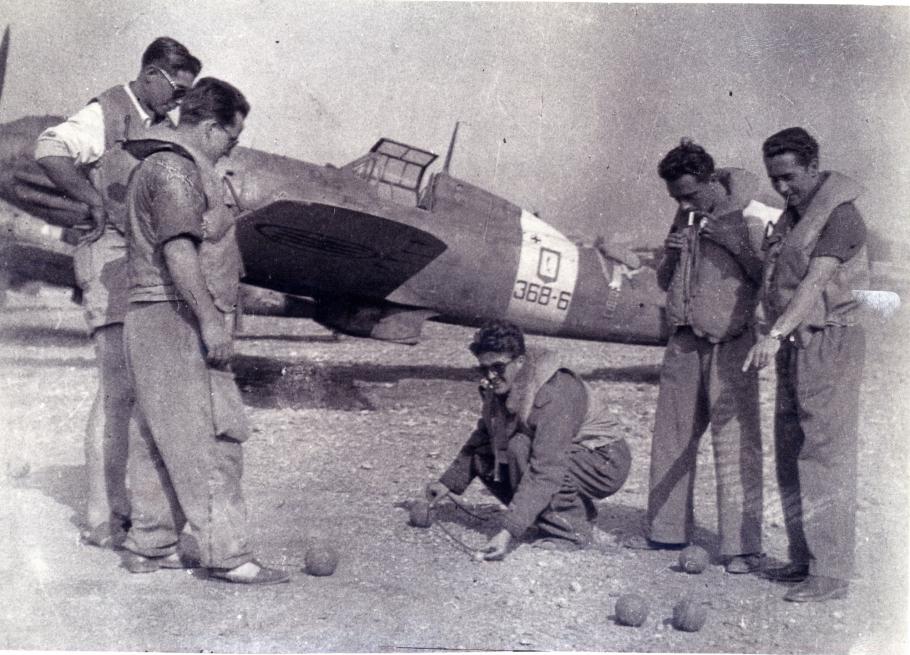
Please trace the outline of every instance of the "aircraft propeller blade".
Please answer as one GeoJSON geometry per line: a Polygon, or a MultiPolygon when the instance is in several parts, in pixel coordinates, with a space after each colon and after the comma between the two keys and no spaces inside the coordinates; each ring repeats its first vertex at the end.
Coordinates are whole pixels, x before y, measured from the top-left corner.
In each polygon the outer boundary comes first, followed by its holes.
{"type": "Polygon", "coordinates": [[[9,47],[10,33],[10,29],[8,25],[4,32],[3,40],[0,43],[0,98],[2,98],[3,87],[7,64],[7,59],[9,47]]]}

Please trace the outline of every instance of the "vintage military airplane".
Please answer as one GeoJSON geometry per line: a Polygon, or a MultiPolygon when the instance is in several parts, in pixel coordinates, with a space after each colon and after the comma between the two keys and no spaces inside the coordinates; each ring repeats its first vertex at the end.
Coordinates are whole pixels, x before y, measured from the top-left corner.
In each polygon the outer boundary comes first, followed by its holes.
{"type": "MultiPolygon", "coordinates": [[[[259,303],[249,311],[308,317],[343,333],[414,344],[426,319],[476,326],[489,318],[509,318],[531,332],[575,338],[651,344],[661,343],[667,334],[653,267],[642,265],[636,253],[604,244],[580,245],[532,213],[448,173],[456,125],[445,166],[422,186],[427,169],[437,158],[433,153],[383,138],[366,155],[342,167],[321,166],[239,146],[222,165],[226,189],[239,211],[238,236],[246,270],[245,283],[286,294],[279,302],[259,303]]],[[[8,281],[31,280],[74,287],[66,227],[85,215],[85,207],[61,195],[32,160],[33,144],[41,130],[62,120],[54,116],[29,116],[0,126],[0,214],[3,230],[3,267],[8,281]]],[[[0,51],[0,70],[4,70],[9,41],[8,29],[0,51]]]]}
{"type": "MultiPolygon", "coordinates": [[[[438,157],[430,152],[383,138],[365,155],[341,167],[318,165],[239,146],[222,165],[226,194],[239,211],[238,236],[246,271],[245,284],[283,294],[263,302],[260,294],[248,294],[247,312],[308,317],[339,332],[403,343],[416,343],[426,319],[473,326],[492,318],[507,318],[532,333],[572,338],[658,345],[668,337],[661,292],[657,286],[653,258],[605,243],[577,243],[534,214],[448,173],[458,128],[457,124],[443,168],[422,184],[428,168],[438,157]]],[[[41,130],[62,120],[59,116],[25,117],[0,126],[0,215],[4,235],[0,251],[7,280],[28,279],[74,287],[67,232],[61,228],[86,215],[86,207],[61,195],[32,159],[33,144],[41,130]]],[[[0,50],[0,71],[5,70],[8,30],[0,50]]]]}

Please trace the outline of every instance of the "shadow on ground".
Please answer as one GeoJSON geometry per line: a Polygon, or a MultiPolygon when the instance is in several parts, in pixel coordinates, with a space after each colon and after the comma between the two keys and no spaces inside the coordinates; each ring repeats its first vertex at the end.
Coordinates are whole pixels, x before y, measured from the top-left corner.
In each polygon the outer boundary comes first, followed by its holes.
{"type": "Polygon", "coordinates": [[[71,357],[63,358],[29,357],[21,356],[19,357],[0,357],[0,366],[31,368],[94,368],[96,364],[95,357],[71,357]]]}
{"type": "MultiPolygon", "coordinates": [[[[373,384],[396,384],[406,380],[445,381],[462,383],[475,381],[478,375],[473,368],[430,365],[408,365],[350,364],[336,365],[316,363],[301,359],[292,360],[242,355],[237,355],[233,362],[233,367],[246,404],[259,408],[270,409],[328,409],[346,411],[377,410],[375,402],[366,392],[365,386],[373,384]]],[[[601,368],[583,376],[587,381],[623,381],[633,383],[657,383],[659,376],[659,366],[636,365],[627,367],[601,368]]]]}
{"type": "Polygon", "coordinates": [[[36,326],[21,325],[17,326],[5,326],[0,333],[0,343],[11,345],[49,347],[81,347],[90,343],[90,339],[86,331],[68,328],[55,328],[43,326],[36,326]]]}
{"type": "Polygon", "coordinates": [[[15,482],[18,488],[39,491],[59,504],[70,508],[73,512],[69,518],[71,524],[77,527],[81,527],[80,520],[86,501],[86,481],[85,467],[81,465],[55,465],[32,471],[25,477],[15,482]]]}

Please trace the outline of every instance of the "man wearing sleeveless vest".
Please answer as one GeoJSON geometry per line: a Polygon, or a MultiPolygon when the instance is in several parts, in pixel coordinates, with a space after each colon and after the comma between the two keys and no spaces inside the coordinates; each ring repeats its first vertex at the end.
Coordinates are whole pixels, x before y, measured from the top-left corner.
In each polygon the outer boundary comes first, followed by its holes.
{"type": "Polygon", "coordinates": [[[125,353],[136,396],[135,419],[130,427],[130,479],[133,504],[124,565],[133,574],[189,566],[178,549],[183,528],[197,542],[199,562],[214,578],[242,584],[270,584],[288,581],[287,573],[257,563],[248,545],[245,506],[241,487],[242,445],[248,433],[242,407],[235,403],[230,431],[225,429],[217,403],[225,394],[240,397],[229,368],[241,263],[232,211],[224,203],[224,187],[213,166],[221,158],[228,155],[240,136],[250,106],[240,91],[219,79],[203,78],[184,97],[179,128],[151,131],[146,139],[128,142],[123,146],[141,161],[130,182],[128,198],[129,303],[124,326],[125,353]]]}
{"type": "Polygon", "coordinates": [[[776,581],[799,583],[783,597],[792,602],[822,601],[845,596],[854,564],[858,414],[859,392],[865,355],[865,335],[858,322],[859,304],[851,291],[868,288],[869,274],[864,220],[853,204],[864,190],[857,182],[837,172],[819,170],[818,143],[804,129],[795,127],[771,135],[763,145],[764,162],[773,187],[786,200],[787,208],[765,240],[764,303],[771,330],[755,344],[745,365],[760,368],[775,360],[778,378],[775,417],[775,443],[777,474],[789,544],[789,564],[765,571],[765,576],[776,581]]]}
{"type": "Polygon", "coordinates": [[[132,409],[133,395],[124,361],[122,329],[127,303],[126,245],[124,238],[127,182],[136,161],[121,149],[123,140],[140,136],[151,126],[164,120],[197,75],[202,65],[179,42],[163,36],[153,41],[142,56],[140,75],[134,81],[105,90],[64,123],[48,129],[38,137],[35,158],[53,182],[75,200],[82,201],[89,207],[92,223],[72,226],[82,233],[74,255],[76,279],[81,289],[83,307],[95,348],[99,379],[98,390],[90,412],[85,441],[87,504],[82,536],[85,542],[102,547],[115,547],[122,541],[129,518],[129,502],[126,491],[127,426],[132,409]]]}
{"type": "Polygon", "coordinates": [[[762,565],[762,459],[757,372],[740,370],[753,341],[752,327],[762,272],[758,238],[750,238],[749,214],[760,204],[752,198],[758,186],[757,177],[741,169],[715,169],[713,158],[699,146],[685,139],[659,162],[658,172],[679,207],[666,242],[665,253],[658,268],[658,281],[667,292],[667,314],[672,330],[663,360],[651,453],[647,537],[634,535],[625,542],[627,547],[645,549],[679,549],[691,541],[694,526],[693,493],[698,443],[710,425],[716,473],[719,549],[728,574],[752,573],[762,565]]]}
{"type": "Polygon", "coordinates": [[[513,540],[522,536],[533,524],[541,537],[538,546],[560,550],[583,548],[591,543],[596,510],[592,499],[601,499],[616,493],[627,478],[631,460],[630,451],[607,407],[575,373],[561,365],[556,353],[545,351],[526,351],[522,331],[506,321],[494,321],[477,332],[470,348],[480,364],[482,415],[469,439],[441,478],[427,486],[427,496],[433,505],[448,494],[462,494],[476,476],[508,508],[502,518],[500,531],[483,547],[485,560],[503,559],[513,540]]]}

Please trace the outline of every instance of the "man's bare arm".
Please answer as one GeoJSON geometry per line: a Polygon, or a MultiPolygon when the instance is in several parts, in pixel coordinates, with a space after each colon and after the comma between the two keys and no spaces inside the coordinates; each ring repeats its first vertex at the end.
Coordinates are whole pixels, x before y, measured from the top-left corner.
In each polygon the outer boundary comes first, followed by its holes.
{"type": "Polygon", "coordinates": [[[808,271],[805,278],[799,284],[788,306],[771,328],[785,335],[789,334],[808,318],[809,314],[816,302],[820,299],[826,285],[834,275],[840,262],[836,257],[821,256],[811,258],[808,271]]]}
{"type": "MultiPolygon", "coordinates": [[[[771,332],[778,332],[782,335],[788,335],[807,319],[812,308],[820,298],[826,285],[835,273],[840,262],[836,257],[811,257],[807,274],[798,286],[788,306],[771,328],[771,332]]],[[[780,346],[779,340],[766,335],[758,340],[749,352],[742,368],[744,372],[751,366],[761,369],[772,362],[780,346]]]]}
{"type": "Polygon", "coordinates": [[[196,243],[189,237],[179,237],[168,240],[162,248],[166,264],[176,287],[181,296],[190,306],[198,319],[202,336],[207,352],[207,362],[216,367],[223,367],[228,364],[232,354],[232,341],[224,316],[216,307],[206,286],[200,265],[196,243]]]}
{"type": "Polygon", "coordinates": [[[37,160],[38,164],[47,175],[50,180],[70,198],[84,203],[89,206],[91,213],[96,225],[103,224],[104,213],[102,196],[70,157],[60,156],[48,156],[37,160]]]}

